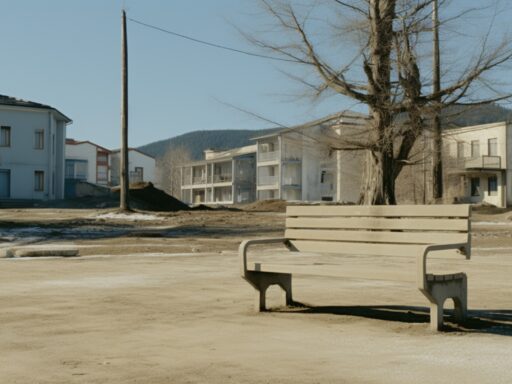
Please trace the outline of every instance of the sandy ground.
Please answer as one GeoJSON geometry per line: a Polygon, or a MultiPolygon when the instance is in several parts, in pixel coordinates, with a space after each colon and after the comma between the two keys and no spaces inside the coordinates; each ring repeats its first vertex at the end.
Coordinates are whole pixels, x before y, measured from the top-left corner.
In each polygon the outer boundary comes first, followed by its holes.
{"type": "MultiPolygon", "coordinates": [[[[0,210],[0,249],[19,246],[73,245],[79,247],[82,256],[78,258],[30,258],[0,259],[0,383],[422,383],[512,383],[512,224],[507,213],[496,215],[475,215],[472,261],[438,261],[441,266],[461,265],[469,276],[469,303],[472,319],[462,327],[449,322],[445,331],[437,334],[429,332],[426,300],[410,283],[343,278],[301,277],[294,278],[294,295],[305,307],[279,309],[264,313],[253,313],[253,289],[238,276],[237,247],[241,239],[262,236],[280,236],[284,220],[283,214],[250,212],[193,212],[159,215],[135,221],[115,217],[97,218],[109,212],[89,210],[0,210]]],[[[281,303],[279,289],[271,288],[269,295],[270,303],[277,306],[281,303]]],[[[377,268],[384,262],[378,258],[365,259],[367,265],[377,268]]],[[[347,263],[347,271],[361,266],[347,263]]],[[[278,251],[272,248],[261,251],[268,254],[278,251]]]]}

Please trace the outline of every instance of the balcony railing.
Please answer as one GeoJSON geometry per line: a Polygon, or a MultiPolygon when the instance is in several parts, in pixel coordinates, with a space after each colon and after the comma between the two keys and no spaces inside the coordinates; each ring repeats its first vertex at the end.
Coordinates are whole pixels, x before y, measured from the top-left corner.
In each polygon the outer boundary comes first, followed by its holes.
{"type": "Polygon", "coordinates": [[[258,161],[261,162],[274,161],[278,159],[279,152],[278,151],[274,151],[272,152],[259,152],[258,155],[258,161]]]}
{"type": "Polygon", "coordinates": [[[214,175],[213,180],[214,183],[231,182],[232,180],[232,176],[231,174],[228,174],[224,175],[214,175]]]}
{"type": "Polygon", "coordinates": [[[261,176],[261,174],[258,178],[258,185],[277,185],[278,183],[278,176],[261,176]]]}
{"type": "Polygon", "coordinates": [[[301,183],[300,179],[296,177],[284,177],[283,180],[283,185],[293,186],[298,185],[302,184],[301,183]]]}
{"type": "Polygon", "coordinates": [[[206,182],[206,177],[204,176],[197,176],[192,178],[192,184],[205,184],[206,182]]]}
{"type": "Polygon", "coordinates": [[[501,156],[489,156],[485,155],[483,156],[467,159],[465,161],[463,166],[467,169],[497,169],[501,168],[501,156]]]}

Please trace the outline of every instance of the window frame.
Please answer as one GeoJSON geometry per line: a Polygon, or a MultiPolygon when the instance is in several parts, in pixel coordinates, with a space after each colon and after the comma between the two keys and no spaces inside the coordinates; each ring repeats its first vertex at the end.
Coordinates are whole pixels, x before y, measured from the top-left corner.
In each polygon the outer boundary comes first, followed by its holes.
{"type": "Polygon", "coordinates": [[[495,175],[491,176],[490,175],[487,179],[488,183],[488,195],[491,196],[498,196],[498,177],[495,175]],[[495,189],[491,189],[491,180],[495,181],[494,182],[495,189]]]}
{"type": "Polygon", "coordinates": [[[472,140],[471,143],[471,156],[472,158],[476,158],[480,157],[480,141],[478,140],[472,140]],[[477,150],[474,149],[476,148],[477,150]]]}
{"type": "Polygon", "coordinates": [[[11,147],[12,141],[12,128],[11,126],[3,125],[1,126],[0,127],[0,147],[7,148],[11,147]],[[8,137],[7,143],[3,143],[4,131],[7,131],[8,133],[7,137],[8,137]]]}
{"type": "Polygon", "coordinates": [[[470,180],[470,196],[473,197],[479,197],[481,196],[480,183],[480,177],[471,177],[470,180]]]}
{"type": "Polygon", "coordinates": [[[45,142],[44,133],[44,129],[36,129],[34,132],[34,149],[39,150],[44,150],[45,142]],[[41,140],[41,146],[38,146],[39,142],[38,137],[38,135],[42,135],[40,136],[41,140]]]}
{"type": "Polygon", "coordinates": [[[498,156],[498,140],[495,136],[495,138],[489,138],[488,141],[488,156],[498,156]],[[491,153],[491,148],[494,148],[495,150],[495,154],[491,153]],[[496,142],[491,142],[494,141],[496,142]]]}
{"type": "Polygon", "coordinates": [[[44,192],[45,190],[45,172],[42,170],[35,170],[34,173],[34,191],[37,192],[44,192]]]}

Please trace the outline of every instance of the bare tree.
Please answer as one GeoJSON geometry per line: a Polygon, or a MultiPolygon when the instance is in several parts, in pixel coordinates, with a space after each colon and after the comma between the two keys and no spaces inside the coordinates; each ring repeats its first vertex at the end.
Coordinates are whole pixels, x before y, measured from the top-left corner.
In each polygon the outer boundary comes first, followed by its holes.
{"type": "MultiPolygon", "coordinates": [[[[329,144],[333,149],[366,151],[366,157],[360,202],[364,204],[396,204],[395,182],[403,167],[412,164],[413,149],[418,138],[432,127],[428,121],[435,112],[454,104],[479,105],[509,98],[512,94],[500,92],[484,83],[483,76],[509,62],[512,57],[512,50],[508,40],[502,40],[493,47],[489,41],[490,30],[483,40],[480,49],[463,65],[459,63],[454,74],[434,91],[428,89],[432,82],[431,66],[421,63],[427,53],[422,43],[431,38],[432,24],[432,0],[319,0],[308,6],[290,0],[260,0],[263,7],[284,33],[270,39],[248,36],[251,41],[259,46],[308,69],[311,76],[295,77],[319,96],[329,92],[341,95],[367,107],[369,115],[366,125],[355,134],[352,126],[348,135],[343,134],[329,144]],[[338,34],[335,44],[326,49],[320,30],[323,25],[338,34]],[[356,42],[353,57],[346,58],[339,54],[339,46],[356,42]],[[481,91],[483,84],[487,92],[481,91]]],[[[476,9],[465,9],[439,23],[446,23],[476,9]]],[[[439,0],[440,10],[447,1],[439,0]]]]}
{"type": "Polygon", "coordinates": [[[190,151],[185,147],[172,147],[170,146],[162,157],[158,159],[157,169],[158,168],[160,175],[160,182],[164,190],[177,198],[181,198],[181,166],[190,161],[192,157],[190,151]]]}

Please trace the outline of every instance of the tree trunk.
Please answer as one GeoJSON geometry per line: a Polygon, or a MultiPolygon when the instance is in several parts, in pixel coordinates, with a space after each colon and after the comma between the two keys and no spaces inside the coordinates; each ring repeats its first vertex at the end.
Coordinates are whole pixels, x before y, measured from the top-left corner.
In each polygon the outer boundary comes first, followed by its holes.
{"type": "Polygon", "coordinates": [[[385,152],[367,151],[363,179],[360,201],[361,205],[392,205],[396,204],[395,189],[395,179],[394,160],[392,156],[385,152]]]}

